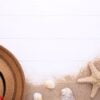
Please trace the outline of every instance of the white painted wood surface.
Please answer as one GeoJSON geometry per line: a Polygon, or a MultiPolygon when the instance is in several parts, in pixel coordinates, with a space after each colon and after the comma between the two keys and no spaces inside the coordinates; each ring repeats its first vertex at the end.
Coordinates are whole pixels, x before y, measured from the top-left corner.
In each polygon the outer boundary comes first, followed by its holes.
{"type": "Polygon", "coordinates": [[[38,81],[47,79],[52,76],[58,76],[66,74],[70,74],[78,72],[83,65],[89,60],[95,57],[100,56],[100,1],[98,0],[44,0],[1,0],[0,3],[0,44],[4,46],[14,53],[12,54],[14,54],[19,60],[23,67],[26,77],[33,81],[38,81]]]}

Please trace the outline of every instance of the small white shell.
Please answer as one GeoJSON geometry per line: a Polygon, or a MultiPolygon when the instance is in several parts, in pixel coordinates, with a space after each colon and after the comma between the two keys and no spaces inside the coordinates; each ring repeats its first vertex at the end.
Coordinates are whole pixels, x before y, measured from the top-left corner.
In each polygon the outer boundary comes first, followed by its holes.
{"type": "Polygon", "coordinates": [[[73,93],[71,89],[69,88],[65,88],[61,90],[61,100],[75,100],[75,96],[74,98],[73,93]]]}
{"type": "Polygon", "coordinates": [[[46,88],[50,89],[54,89],[55,87],[55,82],[52,80],[47,80],[44,84],[46,88]]]}
{"type": "Polygon", "coordinates": [[[42,94],[40,93],[34,93],[33,96],[33,100],[42,100],[42,94]]]}

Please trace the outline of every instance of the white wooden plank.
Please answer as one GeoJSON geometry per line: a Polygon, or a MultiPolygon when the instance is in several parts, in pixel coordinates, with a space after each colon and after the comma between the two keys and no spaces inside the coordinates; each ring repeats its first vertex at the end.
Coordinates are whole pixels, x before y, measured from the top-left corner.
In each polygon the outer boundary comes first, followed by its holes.
{"type": "Polygon", "coordinates": [[[21,16],[3,17],[4,16],[0,17],[0,38],[50,38],[69,38],[96,38],[96,39],[100,37],[100,32],[99,28],[100,24],[100,18],[97,16],[87,16],[89,17],[83,16],[48,16],[40,17],[42,16],[31,17],[27,16],[27,17],[22,16],[20,17],[21,16]]]}
{"type": "Polygon", "coordinates": [[[44,60],[49,61],[49,60],[51,61],[56,60],[61,61],[59,60],[64,61],[62,60],[67,61],[67,59],[78,60],[84,60],[89,58],[90,57],[98,56],[100,52],[100,40],[96,41],[92,40],[58,40],[60,39],[56,40],[31,40],[23,39],[25,40],[19,39],[21,40],[16,39],[6,40],[8,39],[3,39],[2,41],[1,39],[1,44],[5,45],[6,46],[13,51],[16,56],[21,60],[38,60],[42,61],[44,60]]]}
{"type": "Polygon", "coordinates": [[[11,0],[7,1],[8,0],[3,0],[2,2],[1,0],[0,7],[0,13],[1,11],[0,15],[4,15],[7,16],[12,15],[10,16],[22,15],[26,16],[28,15],[32,16],[30,15],[100,15],[100,5],[99,7],[100,1],[98,0],[93,1],[95,0],[14,0],[16,1],[11,0]]]}

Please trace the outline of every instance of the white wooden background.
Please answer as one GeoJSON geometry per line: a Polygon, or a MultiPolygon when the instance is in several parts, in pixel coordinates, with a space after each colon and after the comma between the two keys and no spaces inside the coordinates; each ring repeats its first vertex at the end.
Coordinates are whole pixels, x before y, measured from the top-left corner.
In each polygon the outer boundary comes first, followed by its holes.
{"type": "Polygon", "coordinates": [[[44,80],[50,77],[54,76],[58,76],[66,74],[71,74],[78,72],[80,69],[86,62],[95,57],[99,57],[100,55],[100,0],[0,0],[0,44],[4,46],[10,50],[19,60],[23,67],[26,77],[32,81],[39,82],[40,80],[44,80]]]}

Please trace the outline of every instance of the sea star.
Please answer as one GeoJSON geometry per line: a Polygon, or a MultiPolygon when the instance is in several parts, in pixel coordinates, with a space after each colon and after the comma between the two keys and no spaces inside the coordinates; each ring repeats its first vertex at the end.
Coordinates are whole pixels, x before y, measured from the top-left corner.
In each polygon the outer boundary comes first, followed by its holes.
{"type": "Polygon", "coordinates": [[[98,91],[100,87],[100,71],[96,69],[96,68],[93,63],[94,62],[90,62],[89,65],[89,67],[91,71],[91,75],[87,77],[78,79],[78,82],[81,83],[89,83],[93,85],[92,91],[91,94],[91,98],[94,98],[98,91]]]}

